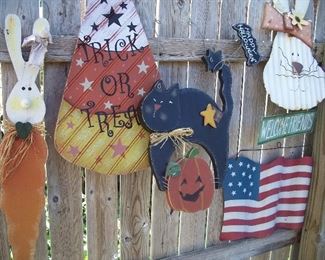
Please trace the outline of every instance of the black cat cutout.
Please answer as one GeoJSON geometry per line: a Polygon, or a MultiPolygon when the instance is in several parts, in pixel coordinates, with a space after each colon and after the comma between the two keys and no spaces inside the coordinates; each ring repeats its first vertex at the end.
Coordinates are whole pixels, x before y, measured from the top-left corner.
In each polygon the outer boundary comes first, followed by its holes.
{"type": "MultiPolygon", "coordinates": [[[[184,140],[201,145],[207,152],[210,156],[214,167],[215,176],[219,178],[219,183],[222,183],[226,161],[228,157],[229,134],[228,133],[230,120],[233,108],[233,102],[231,94],[231,75],[229,67],[225,65],[219,72],[220,86],[220,96],[224,106],[220,110],[214,100],[207,94],[199,90],[191,88],[186,88],[180,89],[178,84],[174,85],[167,90],[162,81],[157,81],[152,89],[144,99],[141,107],[143,124],[151,131],[158,133],[169,133],[174,130],[184,128],[189,128],[193,130],[193,135],[184,137],[184,140]],[[216,114],[217,110],[223,113],[220,122],[216,122],[216,114]]],[[[166,190],[165,181],[165,176],[166,168],[175,149],[173,141],[170,137],[163,142],[158,144],[150,144],[149,149],[150,163],[159,188],[162,191],[166,190]]]]}
{"type": "Polygon", "coordinates": [[[202,57],[202,61],[205,63],[207,71],[214,73],[222,68],[223,64],[224,64],[222,58],[222,52],[220,51],[215,52],[210,49],[209,48],[206,52],[206,55],[202,57]]]}

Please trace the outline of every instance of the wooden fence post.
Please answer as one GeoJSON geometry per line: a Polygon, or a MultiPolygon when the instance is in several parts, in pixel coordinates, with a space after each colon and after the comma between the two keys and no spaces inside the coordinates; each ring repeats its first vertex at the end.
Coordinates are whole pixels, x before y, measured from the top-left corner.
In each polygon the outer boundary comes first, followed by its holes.
{"type": "MultiPolygon", "coordinates": [[[[325,123],[325,100],[318,106],[316,127],[314,132],[313,155],[314,162],[311,186],[309,196],[309,200],[306,212],[304,226],[300,246],[299,255],[299,259],[303,260],[306,259],[324,259],[325,253],[325,205],[324,201],[325,195],[325,123]]],[[[325,18],[324,14],[325,10],[325,1],[318,1],[318,17],[316,27],[316,41],[324,41],[325,39],[324,31],[325,27],[325,18]]],[[[323,53],[323,60],[325,60],[325,53],[323,53]]]]}
{"type": "MultiPolygon", "coordinates": [[[[51,64],[47,63],[45,66],[44,82],[45,88],[45,100],[47,109],[47,113],[45,119],[47,134],[47,140],[49,151],[49,158],[47,164],[48,188],[48,198],[50,225],[51,245],[52,259],[65,260],[83,259],[83,250],[82,209],[81,205],[82,201],[82,175],[81,168],[73,165],[64,160],[56,151],[54,145],[54,132],[57,116],[66,79],[69,67],[69,63],[61,63],[51,64]]],[[[62,0],[50,1],[44,1],[44,17],[48,18],[51,28],[52,35],[75,35],[79,32],[80,18],[80,0],[74,0],[68,1],[62,0]]]]}

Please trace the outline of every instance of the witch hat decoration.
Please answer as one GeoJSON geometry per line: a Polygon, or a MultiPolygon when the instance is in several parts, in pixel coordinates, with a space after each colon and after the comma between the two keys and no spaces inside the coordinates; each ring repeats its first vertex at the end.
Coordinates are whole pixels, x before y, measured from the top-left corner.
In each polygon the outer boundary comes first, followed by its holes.
{"type": "Polygon", "coordinates": [[[123,1],[119,0],[103,1],[91,0],[88,4],[85,18],[81,26],[77,45],[73,57],[58,117],[55,136],[56,147],[61,156],[72,163],[103,174],[115,174],[132,172],[143,169],[149,166],[147,151],[149,135],[141,125],[138,116],[139,104],[143,98],[159,77],[155,62],[139,17],[132,1],[123,1]]]}

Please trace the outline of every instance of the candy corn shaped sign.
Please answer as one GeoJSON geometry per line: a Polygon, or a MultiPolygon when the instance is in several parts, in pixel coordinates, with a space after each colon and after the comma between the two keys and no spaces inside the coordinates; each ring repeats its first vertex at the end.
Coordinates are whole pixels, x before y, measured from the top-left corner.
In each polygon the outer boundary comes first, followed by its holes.
{"type": "Polygon", "coordinates": [[[138,14],[132,1],[110,0],[91,0],[88,5],[86,15],[81,27],[75,51],[72,58],[71,65],[58,117],[55,136],[56,147],[61,156],[72,163],[103,174],[120,174],[129,173],[149,167],[147,151],[149,133],[140,125],[139,116],[139,104],[143,98],[150,90],[159,76],[157,68],[138,14]]]}

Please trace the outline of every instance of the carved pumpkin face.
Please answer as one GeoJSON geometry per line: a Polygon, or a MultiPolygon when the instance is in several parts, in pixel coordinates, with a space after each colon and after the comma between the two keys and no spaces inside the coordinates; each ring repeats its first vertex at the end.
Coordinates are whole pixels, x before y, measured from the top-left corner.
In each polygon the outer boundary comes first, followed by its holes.
{"type": "Polygon", "coordinates": [[[211,171],[207,162],[200,158],[192,158],[188,159],[186,158],[179,163],[181,168],[181,173],[177,176],[168,177],[167,201],[170,207],[175,210],[189,212],[195,212],[207,209],[210,205],[213,199],[214,187],[213,175],[211,171]]]}

